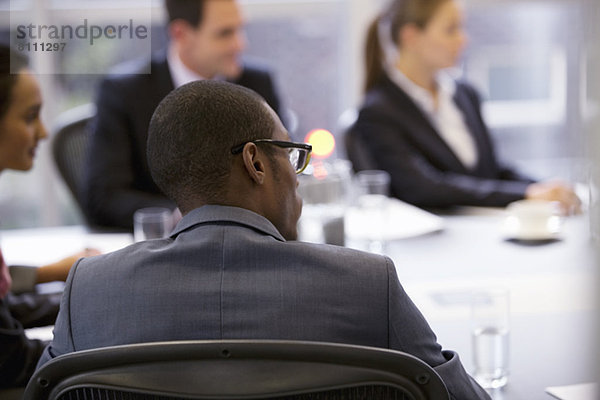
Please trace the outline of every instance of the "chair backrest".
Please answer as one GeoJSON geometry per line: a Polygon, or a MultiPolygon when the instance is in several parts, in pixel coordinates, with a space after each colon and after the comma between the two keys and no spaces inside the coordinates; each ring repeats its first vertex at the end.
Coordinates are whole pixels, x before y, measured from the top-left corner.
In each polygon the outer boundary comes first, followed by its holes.
{"type": "Polygon", "coordinates": [[[434,399],[438,400],[449,399],[447,389],[438,374],[421,360],[402,352],[358,346],[314,342],[248,340],[196,341],[161,342],[110,347],[67,354],[53,359],[36,372],[26,388],[24,400],[90,400],[111,399],[116,400],[161,399],[276,399],[297,400],[320,399],[434,399]]]}
{"type": "Polygon", "coordinates": [[[94,104],[90,103],[73,108],[62,113],[56,119],[53,131],[52,151],[55,163],[62,177],[74,198],[82,211],[84,210],[81,200],[81,187],[83,179],[84,167],[89,137],[87,129],[88,123],[95,115],[96,109],[94,104]]]}
{"type": "Polygon", "coordinates": [[[342,112],[339,116],[337,120],[335,131],[335,135],[337,151],[340,158],[348,159],[348,155],[346,145],[346,136],[350,128],[356,121],[358,117],[358,111],[355,107],[351,107],[342,112]]]}
{"type": "Polygon", "coordinates": [[[367,152],[364,145],[358,135],[353,129],[359,114],[357,108],[349,108],[342,113],[338,119],[337,128],[336,141],[342,145],[341,155],[351,161],[353,169],[356,172],[363,170],[373,169],[377,169],[377,165],[374,160],[373,156],[367,152]]]}
{"type": "Polygon", "coordinates": [[[348,158],[352,163],[353,168],[356,172],[364,170],[379,169],[373,157],[366,149],[362,139],[359,137],[358,133],[351,128],[346,132],[345,139],[345,145],[348,158]]]}

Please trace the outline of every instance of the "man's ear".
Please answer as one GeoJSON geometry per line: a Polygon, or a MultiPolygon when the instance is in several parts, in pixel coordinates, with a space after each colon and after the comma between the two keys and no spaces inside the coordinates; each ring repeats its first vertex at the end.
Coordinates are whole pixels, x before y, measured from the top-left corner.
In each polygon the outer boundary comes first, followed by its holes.
{"type": "Polygon", "coordinates": [[[179,42],[185,38],[191,29],[193,29],[191,25],[186,21],[182,19],[176,19],[169,23],[168,28],[168,32],[171,39],[175,41],[179,42]]]}
{"type": "Polygon", "coordinates": [[[266,166],[264,160],[264,153],[259,153],[257,146],[253,143],[247,143],[244,147],[242,153],[243,160],[245,169],[249,176],[255,183],[260,185],[264,182],[265,176],[266,166]]]}

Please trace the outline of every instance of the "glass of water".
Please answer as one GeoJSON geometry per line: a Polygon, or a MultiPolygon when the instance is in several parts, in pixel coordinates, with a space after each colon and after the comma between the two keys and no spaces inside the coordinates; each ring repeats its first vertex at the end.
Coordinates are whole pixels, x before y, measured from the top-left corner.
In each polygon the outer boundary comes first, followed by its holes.
{"type": "Polygon", "coordinates": [[[509,291],[504,288],[488,288],[474,291],[471,297],[471,331],[474,369],[473,376],[482,387],[488,389],[495,389],[503,387],[508,382],[509,368],[509,306],[510,300],[509,291]]]}
{"type": "Polygon", "coordinates": [[[159,239],[167,237],[172,227],[172,213],[169,209],[160,207],[149,207],[137,210],[134,214],[134,240],[137,242],[153,239],[159,239]]]}
{"type": "Polygon", "coordinates": [[[357,173],[355,177],[356,185],[356,189],[358,193],[357,205],[363,215],[370,222],[369,226],[365,227],[365,235],[368,236],[368,251],[381,254],[385,253],[385,235],[387,219],[388,218],[387,211],[388,198],[390,191],[390,174],[382,170],[365,170],[357,173]]]}

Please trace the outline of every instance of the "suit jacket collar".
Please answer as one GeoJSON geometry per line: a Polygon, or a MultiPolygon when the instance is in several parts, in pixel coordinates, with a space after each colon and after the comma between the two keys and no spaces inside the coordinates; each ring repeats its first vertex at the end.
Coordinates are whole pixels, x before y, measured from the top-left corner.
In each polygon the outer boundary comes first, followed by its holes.
{"type": "MultiPolygon", "coordinates": [[[[151,60],[151,73],[156,76],[160,77],[160,84],[161,92],[165,93],[165,96],[171,91],[175,89],[175,83],[172,76],[168,62],[168,47],[159,50],[153,53],[151,60]]],[[[228,82],[244,85],[240,82],[244,81],[247,68],[246,67],[246,63],[242,60],[242,71],[239,76],[235,78],[225,79],[228,82]]]]}
{"type": "MultiPolygon", "coordinates": [[[[479,110],[474,107],[472,100],[470,100],[466,91],[464,90],[457,90],[454,96],[454,100],[458,107],[464,115],[464,120],[467,127],[471,133],[480,131],[480,126],[476,123],[479,119],[479,110]]],[[[486,145],[481,135],[472,135],[476,142],[478,150],[479,149],[486,145]]],[[[482,161],[480,156],[479,163],[483,162],[482,161]]]]}
{"type": "Polygon", "coordinates": [[[174,85],[172,77],[168,65],[166,53],[166,49],[163,49],[153,54],[151,61],[151,74],[158,80],[156,81],[157,87],[157,94],[161,100],[169,93],[174,89],[174,85]]]}
{"type": "MultiPolygon", "coordinates": [[[[394,113],[409,114],[412,116],[405,121],[413,121],[414,126],[421,128],[418,129],[419,135],[427,135],[421,137],[421,140],[427,140],[435,145],[429,147],[443,151],[443,157],[438,157],[439,160],[446,160],[452,170],[462,171],[464,173],[469,172],[446,142],[439,134],[424,111],[417,105],[411,97],[387,76],[385,74],[380,81],[380,84],[387,96],[392,100],[392,104],[401,104],[400,108],[395,108],[394,113]]],[[[464,111],[464,101],[457,102],[458,108],[464,111]]],[[[454,96],[455,102],[460,91],[457,86],[454,96]]],[[[477,149],[481,155],[481,149],[476,137],[477,149]]],[[[472,127],[467,123],[468,128],[472,130],[472,127]]],[[[397,116],[399,119],[403,116],[397,116]]],[[[474,168],[477,169],[477,163],[474,168]]],[[[474,131],[470,130],[471,134],[474,131]]]]}
{"type": "Polygon", "coordinates": [[[466,83],[459,81],[455,82],[456,86],[453,99],[463,114],[465,123],[475,142],[479,155],[477,163],[470,169],[465,167],[448,145],[440,136],[425,114],[404,91],[384,75],[378,84],[384,95],[392,104],[396,104],[393,112],[397,119],[405,119],[407,123],[413,124],[411,128],[420,127],[416,130],[425,139],[436,145],[430,147],[440,153],[435,157],[438,161],[446,163],[448,169],[475,176],[486,176],[497,168],[495,158],[489,155],[494,151],[491,146],[489,134],[481,117],[478,100],[474,91],[466,83]],[[410,118],[404,117],[410,113],[410,118]]]}
{"type": "Polygon", "coordinates": [[[410,96],[386,75],[383,75],[380,81],[381,86],[386,95],[394,99],[394,103],[398,102],[402,104],[404,110],[412,114],[420,120],[420,124],[426,124],[434,134],[435,130],[429,119],[425,113],[413,100],[410,96]]]}
{"type": "Polygon", "coordinates": [[[209,224],[230,223],[245,226],[271,236],[280,241],[286,241],[283,237],[270,221],[264,217],[249,210],[243,208],[215,205],[206,205],[195,209],[185,215],[175,228],[171,234],[172,238],[187,230],[193,229],[197,226],[203,224],[209,224]]]}

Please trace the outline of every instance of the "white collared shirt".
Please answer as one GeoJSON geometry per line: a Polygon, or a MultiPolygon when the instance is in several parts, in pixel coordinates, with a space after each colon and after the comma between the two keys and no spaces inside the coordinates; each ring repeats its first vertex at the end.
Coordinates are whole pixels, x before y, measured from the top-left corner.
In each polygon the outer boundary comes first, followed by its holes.
{"type": "Polygon", "coordinates": [[[414,83],[396,68],[387,68],[390,79],[404,91],[424,112],[428,117],[440,136],[448,145],[458,158],[469,170],[476,166],[478,159],[478,155],[475,142],[465,123],[462,113],[455,103],[453,98],[456,90],[455,82],[449,77],[439,73],[436,81],[438,88],[438,100],[437,109],[433,96],[427,90],[414,83]]]}
{"type": "Polygon", "coordinates": [[[186,67],[177,54],[175,48],[171,45],[168,49],[167,56],[168,66],[175,89],[183,85],[194,81],[201,80],[205,79],[205,78],[193,71],[186,67]]]}

